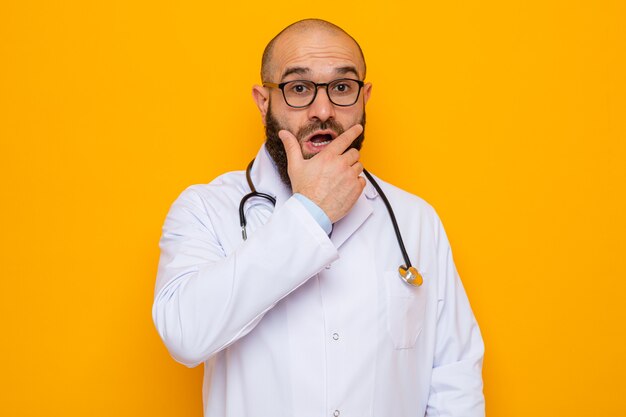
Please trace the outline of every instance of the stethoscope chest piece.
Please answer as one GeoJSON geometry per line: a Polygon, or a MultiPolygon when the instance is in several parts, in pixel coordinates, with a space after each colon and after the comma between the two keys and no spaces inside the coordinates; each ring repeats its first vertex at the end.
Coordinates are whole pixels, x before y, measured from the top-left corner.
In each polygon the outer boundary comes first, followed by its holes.
{"type": "Polygon", "coordinates": [[[408,284],[417,287],[422,285],[423,279],[421,275],[416,268],[412,266],[407,269],[405,265],[401,265],[398,269],[401,279],[408,284]]]}

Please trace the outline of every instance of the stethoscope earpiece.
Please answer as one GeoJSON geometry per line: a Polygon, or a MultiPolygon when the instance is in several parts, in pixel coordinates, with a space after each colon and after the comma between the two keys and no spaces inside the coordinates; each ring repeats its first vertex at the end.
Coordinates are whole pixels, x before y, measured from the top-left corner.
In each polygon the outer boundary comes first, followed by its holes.
{"type": "Polygon", "coordinates": [[[422,285],[423,279],[421,275],[416,268],[412,266],[407,269],[405,265],[401,265],[398,270],[401,277],[403,281],[410,285],[418,287],[422,285]]]}

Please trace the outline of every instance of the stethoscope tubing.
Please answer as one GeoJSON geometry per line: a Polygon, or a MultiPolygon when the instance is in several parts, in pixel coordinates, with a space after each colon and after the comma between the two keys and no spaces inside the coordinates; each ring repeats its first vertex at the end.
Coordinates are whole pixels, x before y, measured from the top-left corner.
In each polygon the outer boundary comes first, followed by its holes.
{"type": "Polygon", "coordinates": [[[245,209],[245,203],[251,198],[258,197],[263,198],[271,202],[274,207],[276,204],[276,199],[272,196],[268,194],[256,191],[256,189],[251,178],[251,169],[254,162],[253,158],[248,165],[246,169],[246,179],[251,190],[251,192],[245,195],[240,202],[239,209],[239,214],[243,240],[247,240],[247,236],[246,227],[247,223],[244,211],[245,209]]]}
{"type": "MultiPolygon", "coordinates": [[[[406,250],[398,224],[393,210],[385,194],[377,182],[369,172],[364,169],[363,173],[374,187],[382,199],[385,205],[392,223],[398,244],[404,260],[405,264],[399,267],[399,272],[402,279],[410,285],[419,286],[422,282],[422,278],[418,271],[411,265],[410,259],[406,250]]],[[[246,202],[250,199],[256,197],[263,198],[271,202],[274,207],[276,204],[276,199],[271,195],[257,191],[251,178],[251,169],[254,162],[254,158],[248,165],[246,169],[246,179],[251,191],[241,199],[239,207],[239,215],[243,241],[247,240],[247,234],[246,227],[247,223],[244,210],[246,202]]]]}
{"type": "Polygon", "coordinates": [[[393,210],[385,194],[369,172],[363,168],[363,172],[370,182],[374,187],[382,199],[386,207],[393,226],[402,255],[407,269],[412,267],[408,254],[405,247],[399,227],[393,210]]]}

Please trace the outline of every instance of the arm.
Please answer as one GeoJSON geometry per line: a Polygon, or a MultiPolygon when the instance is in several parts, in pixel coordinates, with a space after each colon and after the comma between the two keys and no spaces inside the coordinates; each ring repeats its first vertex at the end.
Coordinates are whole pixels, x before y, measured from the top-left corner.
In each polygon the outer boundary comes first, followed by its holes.
{"type": "MultiPolygon", "coordinates": [[[[270,308],[339,256],[336,248],[313,217],[296,197],[292,197],[281,207],[275,210],[268,223],[259,229],[232,253],[226,256],[202,203],[193,190],[187,189],[173,205],[166,220],[160,245],[161,253],[153,311],[153,319],[160,335],[174,358],[189,366],[195,366],[245,335],[255,327],[270,308]]],[[[363,129],[361,125],[355,125],[336,138],[314,158],[304,160],[298,140],[291,133],[284,130],[280,132],[288,158],[289,175],[294,193],[299,193],[317,205],[332,222],[344,216],[353,206],[364,187],[364,181],[359,175],[363,167],[358,161],[359,153],[355,148],[343,153],[363,129]]]]}
{"type": "Polygon", "coordinates": [[[454,263],[448,241],[441,225],[438,253],[438,260],[442,281],[439,288],[438,302],[437,335],[430,393],[426,416],[449,417],[481,417],[485,415],[482,376],[482,367],[484,348],[482,337],[454,263]]]}
{"type": "Polygon", "coordinates": [[[268,223],[261,227],[232,253],[226,257],[198,195],[189,188],[174,203],[166,219],[160,244],[161,252],[153,310],[153,320],[160,335],[173,357],[187,366],[195,366],[245,335],[255,327],[269,309],[337,257],[337,251],[324,232],[299,201],[292,197],[272,215],[268,223]]]}

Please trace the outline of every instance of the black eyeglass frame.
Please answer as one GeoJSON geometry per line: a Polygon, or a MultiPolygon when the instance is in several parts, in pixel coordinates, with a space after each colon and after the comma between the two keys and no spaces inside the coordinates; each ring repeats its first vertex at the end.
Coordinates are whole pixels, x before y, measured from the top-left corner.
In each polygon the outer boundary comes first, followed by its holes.
{"type": "Polygon", "coordinates": [[[310,106],[316,99],[319,87],[324,87],[329,101],[333,104],[340,107],[349,107],[356,104],[360,96],[360,93],[365,84],[364,81],[348,78],[339,78],[326,83],[317,83],[310,80],[292,80],[280,83],[273,83],[265,82],[261,85],[265,87],[274,88],[278,88],[282,91],[283,99],[287,105],[293,108],[304,108],[310,106]],[[303,82],[313,84],[315,87],[315,91],[310,102],[308,104],[300,106],[295,106],[289,103],[286,97],[284,88],[288,83],[303,82]],[[354,101],[350,104],[341,104],[335,103],[328,92],[328,86],[341,81],[350,81],[355,82],[360,86],[354,101]]]}

